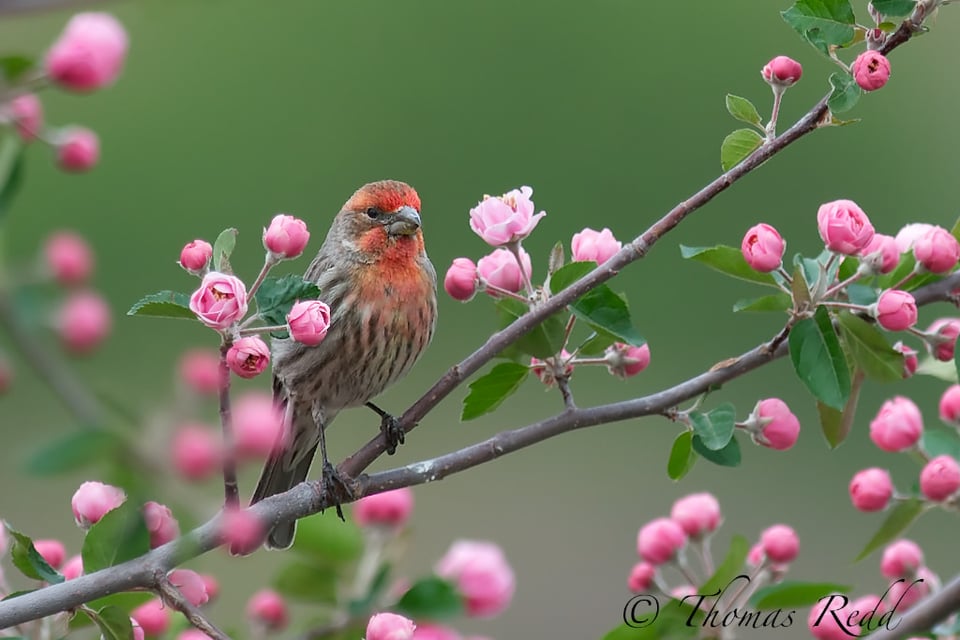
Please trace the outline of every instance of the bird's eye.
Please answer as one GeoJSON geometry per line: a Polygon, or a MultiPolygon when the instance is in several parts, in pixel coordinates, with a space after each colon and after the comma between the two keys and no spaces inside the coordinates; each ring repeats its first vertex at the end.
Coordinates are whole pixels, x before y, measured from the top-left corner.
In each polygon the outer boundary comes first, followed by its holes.
{"type": "Polygon", "coordinates": [[[371,207],[366,210],[366,214],[369,218],[374,219],[378,218],[381,214],[380,210],[375,207],[371,207]]]}

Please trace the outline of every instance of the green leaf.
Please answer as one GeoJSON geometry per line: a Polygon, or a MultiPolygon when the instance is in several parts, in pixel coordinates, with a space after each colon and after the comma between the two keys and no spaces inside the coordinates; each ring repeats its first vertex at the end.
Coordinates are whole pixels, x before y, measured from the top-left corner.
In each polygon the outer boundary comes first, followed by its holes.
{"type": "Polygon", "coordinates": [[[391,571],[390,564],[384,563],[377,572],[368,589],[367,594],[359,598],[353,599],[348,603],[348,612],[351,617],[356,618],[366,617],[369,613],[375,607],[390,584],[389,578],[391,571]]]}
{"type": "Polygon", "coordinates": [[[838,113],[842,113],[851,109],[857,104],[862,94],[862,90],[851,75],[843,72],[835,72],[830,75],[829,81],[832,89],[830,97],[828,99],[828,106],[832,114],[838,113]]]}
{"type": "Polygon", "coordinates": [[[747,299],[742,299],[736,302],[733,307],[734,312],[750,311],[751,312],[767,312],[784,311],[790,308],[792,303],[791,297],[785,293],[777,293],[759,297],[747,299]]]}
{"type": "Polygon", "coordinates": [[[960,380],[960,349],[955,348],[954,351],[954,359],[953,357],[954,370],[957,374],[960,380]]]}
{"type": "Polygon", "coordinates": [[[118,507],[106,513],[100,521],[90,527],[84,539],[81,554],[85,573],[91,573],[138,557],[149,551],[149,536],[140,505],[129,499],[118,507]]]}
{"type": "Polygon", "coordinates": [[[589,273],[597,268],[597,264],[593,262],[581,261],[572,262],[560,268],[551,274],[549,283],[550,291],[554,294],[558,293],[589,273]]]}
{"type": "Polygon", "coordinates": [[[741,573],[750,548],[750,543],[742,535],[733,535],[727,553],[723,561],[710,578],[698,589],[698,593],[703,594],[713,593],[724,588],[741,573]]]}
{"type": "Polygon", "coordinates": [[[667,467],[668,475],[672,480],[677,481],[683,478],[692,468],[695,462],[696,458],[692,448],[692,443],[693,433],[690,431],[685,431],[678,435],[673,444],[670,453],[667,467]]]}
{"type": "Polygon", "coordinates": [[[214,243],[213,250],[212,263],[216,271],[225,272],[231,272],[229,259],[236,245],[236,239],[238,232],[235,228],[227,228],[221,232],[214,243]]]}
{"type": "Polygon", "coordinates": [[[316,604],[323,603],[335,603],[337,599],[337,586],[338,574],[336,569],[331,566],[321,566],[301,561],[297,561],[283,566],[272,580],[273,587],[281,594],[290,598],[310,601],[316,604]]]}
{"type": "Polygon", "coordinates": [[[22,183],[24,160],[23,145],[12,133],[8,133],[0,143],[0,221],[5,216],[22,183]]]}
{"type": "MultiPolygon", "coordinates": [[[[574,315],[599,333],[606,333],[620,341],[629,345],[638,347],[645,344],[645,340],[634,328],[626,301],[623,297],[617,294],[605,285],[600,285],[585,294],[569,306],[574,315]]],[[[563,332],[563,323],[557,318],[558,322],[563,332]]]]}
{"type": "Polygon", "coordinates": [[[767,586],[757,590],[749,599],[751,608],[760,610],[777,609],[796,609],[808,607],[814,605],[823,597],[833,593],[848,593],[853,587],[836,583],[822,582],[818,583],[814,582],[786,581],[778,584],[767,586]]]}
{"type": "MultiPolygon", "coordinates": [[[[885,289],[892,288],[894,284],[900,283],[913,273],[916,266],[916,261],[912,250],[901,254],[897,267],[891,272],[877,278],[876,283],[878,289],[885,289]]],[[[916,278],[916,273],[905,285],[901,285],[897,288],[904,290],[909,290],[910,283],[916,278]]]]}
{"type": "Polygon", "coordinates": [[[851,284],[846,287],[847,294],[849,302],[860,305],[867,306],[876,302],[878,298],[877,291],[872,287],[859,284],[851,284]]]}
{"type": "Polygon", "coordinates": [[[901,535],[925,510],[925,501],[915,498],[911,498],[899,502],[890,512],[878,530],[855,559],[855,563],[865,558],[877,549],[886,545],[901,535]]]}
{"type": "Polygon", "coordinates": [[[921,440],[921,449],[931,458],[941,455],[948,455],[956,459],[960,459],[960,436],[955,429],[948,429],[932,426],[928,426],[923,429],[921,440]]]}
{"type": "Polygon", "coordinates": [[[558,241],[551,250],[548,260],[548,274],[552,275],[557,271],[564,266],[565,259],[564,250],[564,246],[562,242],[558,241]]]}
{"type": "Polygon", "coordinates": [[[607,348],[616,342],[616,338],[604,332],[593,332],[590,337],[581,344],[579,348],[579,353],[584,356],[598,356],[603,354],[607,348]]]}
{"type": "Polygon", "coordinates": [[[798,0],[793,6],[780,14],[784,20],[806,40],[825,55],[829,55],[831,46],[844,47],[853,43],[855,39],[855,16],[848,0],[798,0]]]}
{"type": "Polygon", "coordinates": [[[799,321],[790,332],[788,339],[790,355],[797,375],[815,397],[826,405],[839,410],[843,409],[850,394],[851,386],[850,373],[840,344],[832,325],[829,312],[823,307],[819,307],[812,318],[806,318],[799,321]]]}
{"type": "Polygon", "coordinates": [[[763,144],[763,137],[755,131],[750,129],[738,129],[726,136],[721,145],[721,165],[723,171],[727,171],[737,165],[751,154],[763,144]]]}
{"type": "Polygon", "coordinates": [[[915,373],[919,375],[925,375],[934,377],[943,381],[956,384],[958,381],[958,373],[957,368],[953,362],[943,362],[931,357],[926,357],[918,363],[918,367],[915,373]]]}
{"type": "Polygon", "coordinates": [[[324,563],[336,566],[347,564],[360,558],[364,545],[362,532],[356,524],[349,518],[346,523],[338,519],[333,511],[329,510],[325,513],[319,513],[299,520],[293,549],[324,563]]]}
{"type": "Polygon", "coordinates": [[[13,564],[24,576],[37,580],[43,580],[53,585],[64,581],[63,576],[49,565],[34,547],[32,539],[4,523],[6,529],[12,538],[13,542],[10,553],[13,564]]]}
{"type": "Polygon", "coordinates": [[[661,608],[655,596],[643,594],[632,597],[626,604],[623,611],[625,623],[607,633],[602,640],[683,640],[696,638],[701,629],[699,620],[703,617],[701,613],[691,616],[691,606],[681,605],[679,601],[671,598],[661,608]]]}
{"type": "MultiPolygon", "coordinates": [[[[110,605],[102,608],[93,615],[93,620],[98,627],[102,635],[102,640],[132,640],[133,636],[133,630],[129,613],[117,606],[110,605]]],[[[86,612],[88,616],[92,614],[92,610],[86,612]]]]}
{"type": "Polygon", "coordinates": [[[762,122],[761,117],[752,102],[745,98],[731,94],[727,94],[725,100],[727,109],[731,116],[738,120],[760,127],[762,122]]]}
{"type": "MultiPolygon", "coordinates": [[[[115,606],[126,611],[130,611],[139,606],[156,597],[156,595],[147,591],[129,591],[125,592],[116,593],[88,602],[87,606],[95,610],[108,606],[115,606]]],[[[82,615],[77,615],[70,619],[69,626],[70,631],[90,626],[94,622],[89,618],[82,615]]]]}
{"type": "MultiPolygon", "coordinates": [[[[556,313],[550,316],[518,340],[513,346],[526,354],[541,359],[550,357],[558,353],[561,349],[566,325],[560,314],[556,313]]],[[[496,309],[501,321],[501,325],[505,327],[528,312],[528,306],[523,302],[510,298],[503,298],[496,303],[496,309]]]]}
{"type": "Polygon", "coordinates": [[[845,440],[848,434],[843,417],[843,413],[839,410],[829,407],[818,400],[816,404],[821,426],[821,430],[831,449],[835,448],[845,440]]]}
{"type": "Polygon", "coordinates": [[[872,0],[872,4],[877,12],[886,17],[896,17],[905,16],[912,13],[916,5],[915,0],[872,0]]]}
{"type": "Polygon", "coordinates": [[[733,247],[722,245],[711,247],[695,247],[680,245],[681,254],[684,259],[692,259],[702,263],[717,271],[745,281],[776,287],[776,282],[773,276],[768,273],[761,273],[754,270],[746,263],[740,250],[733,247]]]}
{"type": "Polygon", "coordinates": [[[726,447],[733,435],[735,424],[735,407],[730,403],[725,403],[707,413],[703,413],[694,411],[689,414],[695,435],[699,437],[704,446],[713,451],[717,451],[726,447]]]}
{"type": "Polygon", "coordinates": [[[414,619],[429,619],[434,620],[456,616],[463,612],[462,598],[453,584],[438,577],[428,577],[419,580],[412,585],[396,604],[396,608],[398,612],[414,619]]]}
{"type": "MultiPolygon", "coordinates": [[[[254,294],[259,314],[266,325],[286,325],[286,317],[292,307],[297,301],[319,299],[321,292],[315,283],[307,281],[294,273],[280,278],[267,277],[254,294]]],[[[285,337],[286,331],[283,335],[278,337],[285,337]]]]}
{"type": "Polygon", "coordinates": [[[511,362],[498,363],[489,373],[473,381],[469,386],[469,393],[464,401],[461,418],[464,421],[473,419],[495,410],[505,399],[517,391],[531,370],[526,366],[511,362]]]}
{"type": "Polygon", "coordinates": [[[32,58],[22,55],[12,55],[0,56],[0,73],[2,73],[5,84],[10,85],[15,83],[28,71],[34,66],[35,62],[32,58]]]}
{"type": "Polygon", "coordinates": [[[115,434],[98,429],[86,429],[68,435],[40,449],[27,459],[26,470],[33,475],[50,475],[82,468],[90,464],[111,458],[123,444],[122,439],[115,434]]]}
{"type": "Polygon", "coordinates": [[[189,309],[189,296],[183,293],[167,290],[145,296],[131,307],[127,314],[131,316],[138,315],[158,317],[164,317],[196,320],[197,316],[189,309]]]}
{"type": "Polygon", "coordinates": [[[698,454],[713,463],[722,466],[737,467],[741,462],[741,451],[736,437],[732,437],[724,448],[719,450],[712,450],[705,446],[697,434],[692,437],[692,447],[698,454]]]}
{"type": "Polygon", "coordinates": [[[893,349],[884,336],[875,326],[848,312],[841,312],[838,316],[841,333],[857,365],[871,379],[882,382],[894,382],[902,380],[904,371],[903,354],[893,349]]]}

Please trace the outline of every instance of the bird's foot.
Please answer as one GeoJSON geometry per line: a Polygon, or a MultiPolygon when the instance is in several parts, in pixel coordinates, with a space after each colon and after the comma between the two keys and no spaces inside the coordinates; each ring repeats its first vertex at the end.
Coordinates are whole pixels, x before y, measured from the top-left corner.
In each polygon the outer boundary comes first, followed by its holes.
{"type": "Polygon", "coordinates": [[[398,419],[392,415],[381,409],[372,403],[367,403],[367,406],[377,413],[381,418],[380,430],[384,438],[387,454],[392,455],[396,452],[397,446],[404,443],[405,439],[405,432],[400,425],[398,419]]]}
{"type": "Polygon", "coordinates": [[[349,479],[340,474],[336,467],[328,461],[324,461],[322,472],[322,484],[324,495],[324,501],[334,505],[336,510],[337,515],[341,520],[345,521],[341,505],[345,502],[350,502],[353,498],[353,492],[349,483],[349,479]]]}

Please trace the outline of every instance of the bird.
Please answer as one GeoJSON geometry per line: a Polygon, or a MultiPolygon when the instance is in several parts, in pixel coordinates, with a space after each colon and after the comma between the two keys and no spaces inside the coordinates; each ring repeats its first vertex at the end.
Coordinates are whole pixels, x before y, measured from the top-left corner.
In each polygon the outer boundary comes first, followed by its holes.
{"type": "MultiPolygon", "coordinates": [[[[393,417],[370,401],[407,373],[424,352],[433,337],[437,319],[436,272],[425,250],[420,214],[421,200],[413,187],[397,180],[383,180],[364,185],[349,198],[335,217],[321,247],[303,277],[319,286],[321,299],[331,307],[330,327],[322,343],[310,347],[287,338],[271,340],[274,401],[284,416],[284,430],[268,459],[250,504],[292,488],[305,480],[319,444],[322,452],[324,482],[342,482],[326,455],[325,430],[343,409],[366,406],[378,413],[389,454],[403,441],[403,432],[393,417]]],[[[284,549],[292,545],[296,522],[280,522],[265,535],[267,548],[284,549]]]]}

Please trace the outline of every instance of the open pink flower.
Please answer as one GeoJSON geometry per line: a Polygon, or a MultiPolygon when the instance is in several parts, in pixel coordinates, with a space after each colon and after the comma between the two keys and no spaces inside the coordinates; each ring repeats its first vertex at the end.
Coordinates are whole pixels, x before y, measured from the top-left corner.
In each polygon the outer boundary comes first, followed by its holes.
{"type": "Polygon", "coordinates": [[[866,214],[854,201],[841,199],[820,205],[817,216],[818,226],[820,235],[829,250],[846,255],[856,256],[869,245],[875,233],[874,228],[866,214]]]}
{"type": "Polygon", "coordinates": [[[239,339],[230,346],[226,355],[226,362],[230,369],[237,375],[243,378],[252,378],[263,372],[269,364],[270,358],[270,349],[263,340],[257,336],[248,336],[239,339]]]}
{"type": "Polygon", "coordinates": [[[573,235],[571,243],[572,258],[576,261],[591,261],[602,264],[619,251],[622,247],[622,243],[614,237],[609,228],[604,228],[600,232],[590,228],[586,228],[573,235]]]}
{"type": "Polygon", "coordinates": [[[852,66],[851,71],[856,82],[864,91],[872,91],[882,88],[889,80],[891,69],[889,60],[881,53],[875,50],[867,50],[860,54],[855,60],[852,66]]]}
{"type": "Polygon", "coordinates": [[[515,189],[499,197],[485,197],[477,206],[470,210],[470,224],[472,229],[485,241],[492,246],[497,247],[522,240],[531,233],[545,213],[541,211],[534,216],[534,205],[531,199],[532,188],[524,185],[519,190],[515,189]]]}
{"type": "Polygon", "coordinates": [[[204,324],[212,328],[220,330],[225,329],[245,315],[248,309],[246,288],[242,281],[234,276],[212,271],[204,276],[200,287],[191,296],[189,305],[191,309],[204,324]]]}

